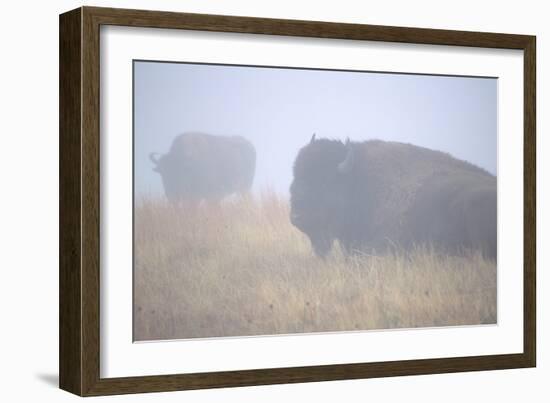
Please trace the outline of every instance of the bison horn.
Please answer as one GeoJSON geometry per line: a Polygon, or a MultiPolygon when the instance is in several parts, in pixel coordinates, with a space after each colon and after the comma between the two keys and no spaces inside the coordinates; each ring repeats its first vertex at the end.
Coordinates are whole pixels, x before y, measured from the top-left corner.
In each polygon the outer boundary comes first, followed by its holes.
{"type": "Polygon", "coordinates": [[[316,138],[316,133],[313,133],[312,138],[311,136],[310,144],[314,142],[316,138]]]}
{"type": "Polygon", "coordinates": [[[340,173],[347,173],[351,171],[353,163],[354,158],[353,153],[353,148],[349,139],[348,137],[345,144],[345,146],[347,150],[346,156],[343,161],[338,164],[338,168],[337,168],[340,173]]]}
{"type": "Polygon", "coordinates": [[[152,162],[156,165],[158,164],[158,156],[159,154],[154,152],[152,153],[150,153],[149,157],[152,162]]]}

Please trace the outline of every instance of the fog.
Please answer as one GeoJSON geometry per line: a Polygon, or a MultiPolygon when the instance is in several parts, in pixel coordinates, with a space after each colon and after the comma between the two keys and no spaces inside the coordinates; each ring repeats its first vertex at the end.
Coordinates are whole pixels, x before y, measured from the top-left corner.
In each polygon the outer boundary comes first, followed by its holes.
{"type": "Polygon", "coordinates": [[[496,175],[497,131],[497,79],[400,74],[228,66],[136,61],[134,65],[134,166],[136,195],[163,195],[160,175],[152,170],[153,166],[148,156],[152,152],[166,153],[174,137],[184,132],[195,131],[218,135],[240,135],[250,140],[256,148],[257,160],[253,191],[271,189],[286,195],[292,179],[292,164],[299,149],[309,141],[314,132],[318,138],[350,139],[356,141],[375,139],[405,142],[447,152],[458,158],[469,161],[496,175]]]}

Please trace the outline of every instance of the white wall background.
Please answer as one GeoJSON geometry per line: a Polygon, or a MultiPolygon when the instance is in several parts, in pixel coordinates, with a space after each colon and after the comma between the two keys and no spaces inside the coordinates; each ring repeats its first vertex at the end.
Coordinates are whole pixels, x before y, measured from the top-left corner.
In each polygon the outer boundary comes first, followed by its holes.
{"type": "MultiPolygon", "coordinates": [[[[0,61],[0,168],[2,196],[0,200],[0,249],[2,256],[0,290],[0,394],[2,402],[31,401],[53,402],[76,401],[76,397],[57,389],[58,339],[58,14],[81,5],[78,1],[60,0],[55,2],[23,1],[2,4],[3,21],[0,26],[2,57],[0,61]]],[[[548,349],[550,318],[546,309],[549,304],[550,285],[545,270],[549,264],[550,214],[542,207],[550,203],[550,184],[546,174],[550,168],[550,141],[543,135],[550,127],[548,76],[543,72],[550,71],[550,29],[544,2],[529,0],[511,2],[494,0],[483,2],[467,0],[447,2],[421,0],[376,2],[271,0],[267,1],[228,0],[223,2],[211,0],[126,0],[117,2],[91,1],[88,5],[108,6],[282,18],[307,19],[343,22],[535,34],[538,42],[538,199],[538,368],[532,369],[303,384],[111,397],[101,401],[176,401],[211,402],[223,400],[227,402],[336,401],[400,401],[439,402],[490,401],[507,402],[522,401],[547,402],[550,396],[547,382],[550,366],[550,353],[548,349]]]]}

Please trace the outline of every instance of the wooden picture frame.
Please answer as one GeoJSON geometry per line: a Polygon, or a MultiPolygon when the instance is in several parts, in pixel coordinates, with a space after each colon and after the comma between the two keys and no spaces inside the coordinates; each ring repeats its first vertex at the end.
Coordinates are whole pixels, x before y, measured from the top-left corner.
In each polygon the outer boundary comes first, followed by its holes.
{"type": "Polygon", "coordinates": [[[305,382],[532,367],[536,365],[536,119],[536,42],[534,36],[319,22],[103,8],[82,7],[60,15],[60,339],[60,388],[81,396],[102,395],[305,382]],[[99,272],[100,224],[99,120],[100,28],[103,24],[124,26],[309,37],[506,49],[523,50],[524,118],[523,138],[524,144],[524,186],[523,353],[313,366],[115,378],[100,378],[100,281],[99,272]]]}

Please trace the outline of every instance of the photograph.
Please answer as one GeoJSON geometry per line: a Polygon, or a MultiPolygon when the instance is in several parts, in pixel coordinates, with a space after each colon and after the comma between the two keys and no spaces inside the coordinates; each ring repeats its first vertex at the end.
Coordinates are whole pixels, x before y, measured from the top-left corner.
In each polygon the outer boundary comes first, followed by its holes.
{"type": "Polygon", "coordinates": [[[271,66],[215,64],[159,60],[133,60],[133,342],[256,336],[273,336],[335,332],[356,332],[460,326],[493,326],[497,324],[497,204],[498,78],[271,66]]]}

